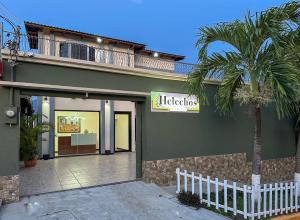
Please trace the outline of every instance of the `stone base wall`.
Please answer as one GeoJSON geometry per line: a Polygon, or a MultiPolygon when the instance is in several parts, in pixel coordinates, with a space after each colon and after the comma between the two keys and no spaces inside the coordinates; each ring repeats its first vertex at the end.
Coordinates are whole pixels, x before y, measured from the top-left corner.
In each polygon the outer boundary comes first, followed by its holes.
{"type": "MultiPolygon", "coordinates": [[[[247,162],[246,153],[237,153],[235,154],[219,155],[182,158],[161,160],[149,161],[143,161],[142,167],[143,171],[143,181],[148,182],[155,183],[159,185],[176,185],[176,177],[175,171],[178,166],[182,170],[186,170],[190,172],[200,173],[205,176],[208,175],[213,178],[217,177],[220,179],[225,179],[242,183],[251,183],[252,164],[251,162],[247,162]]],[[[262,161],[262,177],[261,181],[264,183],[276,181],[292,180],[295,168],[295,157],[288,157],[286,158],[282,158],[262,161]]]]}
{"type": "Polygon", "coordinates": [[[19,201],[20,191],[20,184],[19,175],[12,175],[8,176],[0,176],[0,201],[1,199],[3,204],[19,201]]]}

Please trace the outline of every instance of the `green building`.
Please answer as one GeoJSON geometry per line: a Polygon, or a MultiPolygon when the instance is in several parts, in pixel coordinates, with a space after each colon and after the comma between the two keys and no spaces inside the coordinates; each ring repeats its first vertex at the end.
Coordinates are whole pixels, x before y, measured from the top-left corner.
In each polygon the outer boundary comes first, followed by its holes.
{"type": "MultiPolygon", "coordinates": [[[[47,121],[53,125],[50,131],[38,137],[39,154],[37,163],[47,167],[44,159],[56,160],[73,157],[78,161],[83,160],[82,154],[102,158],[117,157],[110,163],[116,163],[128,154],[134,154],[134,178],[141,178],[147,182],[152,182],[162,185],[170,185],[175,183],[175,168],[179,167],[214,177],[225,178],[242,182],[249,182],[251,175],[251,162],[254,124],[247,106],[234,106],[234,117],[223,116],[216,112],[213,99],[218,81],[207,80],[207,91],[211,104],[200,109],[195,97],[187,95],[186,76],[195,66],[182,62],[184,56],[148,50],[144,44],[66,29],[26,22],[26,34],[21,36],[20,50],[16,61],[17,65],[12,67],[10,60],[15,60],[8,48],[2,49],[4,71],[0,83],[0,197],[5,202],[17,201],[22,193],[22,185],[28,176],[20,174],[25,170],[19,160],[20,136],[20,115],[26,113],[26,106],[34,101],[40,122],[47,121]]],[[[290,119],[278,120],[275,110],[271,107],[263,110],[263,143],[262,182],[292,179],[295,165],[294,156],[295,152],[294,121],[290,119]]],[[[108,177],[117,170],[106,169],[108,177]]]]}

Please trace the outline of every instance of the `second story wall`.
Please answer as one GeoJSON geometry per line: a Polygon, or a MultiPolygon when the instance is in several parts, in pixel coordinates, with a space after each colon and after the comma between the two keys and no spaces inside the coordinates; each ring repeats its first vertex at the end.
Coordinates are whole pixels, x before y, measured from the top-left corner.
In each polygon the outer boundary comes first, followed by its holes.
{"type": "Polygon", "coordinates": [[[155,57],[151,54],[144,54],[142,49],[137,49],[132,46],[127,46],[116,43],[107,43],[107,41],[99,43],[95,37],[85,37],[78,35],[53,31],[46,29],[35,32],[30,32],[27,40],[29,40],[30,47],[34,47],[37,53],[42,55],[84,60],[92,62],[128,67],[135,68],[149,69],[159,71],[174,72],[176,68],[176,62],[174,59],[166,57],[155,57]]]}
{"type": "Polygon", "coordinates": [[[111,44],[99,43],[95,42],[95,39],[89,38],[81,38],[77,36],[73,35],[64,34],[58,33],[43,32],[39,31],[38,34],[38,53],[43,54],[48,56],[52,56],[70,58],[90,61],[100,63],[116,65],[121,66],[134,67],[135,62],[134,59],[134,51],[132,48],[121,46],[116,46],[111,44]]]}

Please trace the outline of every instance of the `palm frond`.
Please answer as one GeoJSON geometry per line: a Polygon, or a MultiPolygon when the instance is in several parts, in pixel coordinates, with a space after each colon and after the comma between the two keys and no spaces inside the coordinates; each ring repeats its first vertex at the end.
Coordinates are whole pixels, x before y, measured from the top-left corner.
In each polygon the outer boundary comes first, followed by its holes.
{"type": "Polygon", "coordinates": [[[273,97],[276,107],[277,112],[279,117],[280,118],[286,115],[290,115],[292,109],[290,108],[297,99],[297,88],[299,84],[299,75],[300,77],[299,69],[293,65],[283,61],[278,60],[272,63],[270,67],[270,71],[269,76],[266,83],[270,85],[273,93],[273,97]]]}
{"type": "Polygon", "coordinates": [[[300,87],[300,76],[299,72],[300,66],[300,2],[296,1],[292,1],[279,7],[275,7],[265,11],[257,13],[255,16],[251,16],[250,12],[246,15],[243,21],[236,21],[229,23],[220,23],[212,27],[201,27],[199,38],[196,44],[199,48],[199,64],[195,72],[190,75],[188,79],[189,85],[189,92],[198,96],[201,105],[203,100],[207,101],[205,94],[205,79],[216,79],[220,81],[216,95],[216,108],[222,112],[230,112],[236,95],[243,87],[247,86],[247,92],[242,95],[248,95],[250,99],[244,99],[240,102],[244,102],[248,100],[253,104],[258,106],[267,104],[271,101],[275,103],[278,116],[281,117],[294,113],[296,99],[299,100],[296,94],[300,87]],[[215,52],[208,54],[208,47],[215,42],[222,42],[231,45],[231,49],[225,52],[215,52]]]}
{"type": "Polygon", "coordinates": [[[226,43],[230,45],[238,50],[241,49],[241,42],[239,42],[245,38],[245,33],[243,30],[243,25],[240,21],[236,21],[232,23],[220,23],[213,27],[201,27],[200,29],[199,38],[197,42],[196,41],[196,46],[200,48],[199,51],[199,55],[198,53],[199,60],[204,60],[207,55],[207,49],[210,44],[214,42],[219,41],[226,43]]]}
{"type": "Polygon", "coordinates": [[[232,108],[236,91],[239,88],[243,85],[243,81],[242,76],[243,76],[243,72],[242,70],[234,69],[227,69],[224,73],[224,77],[221,84],[218,88],[218,90],[215,97],[216,101],[217,110],[218,110],[223,113],[232,113],[232,108]]]}
{"type": "MultiPolygon", "coordinates": [[[[242,78],[243,72],[239,68],[242,64],[243,61],[239,54],[235,52],[228,52],[223,55],[219,53],[214,53],[210,56],[206,58],[205,62],[203,62],[197,66],[196,70],[188,76],[189,90],[190,94],[194,94],[198,97],[200,104],[208,104],[207,99],[205,95],[205,80],[213,79],[214,80],[225,80],[226,76],[236,72],[240,75],[239,79],[240,83],[244,83],[242,78]]],[[[232,88],[233,91],[237,88],[232,88]]]]}

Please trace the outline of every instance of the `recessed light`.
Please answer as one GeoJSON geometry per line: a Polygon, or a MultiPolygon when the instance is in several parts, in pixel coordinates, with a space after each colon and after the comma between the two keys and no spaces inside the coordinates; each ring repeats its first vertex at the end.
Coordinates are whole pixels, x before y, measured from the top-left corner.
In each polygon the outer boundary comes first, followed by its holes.
{"type": "Polygon", "coordinates": [[[159,53],[158,52],[154,52],[153,55],[153,56],[157,58],[158,56],[159,58],[159,53]]]}
{"type": "Polygon", "coordinates": [[[101,39],[103,38],[97,37],[97,41],[98,43],[102,43],[103,40],[101,39]]]}

